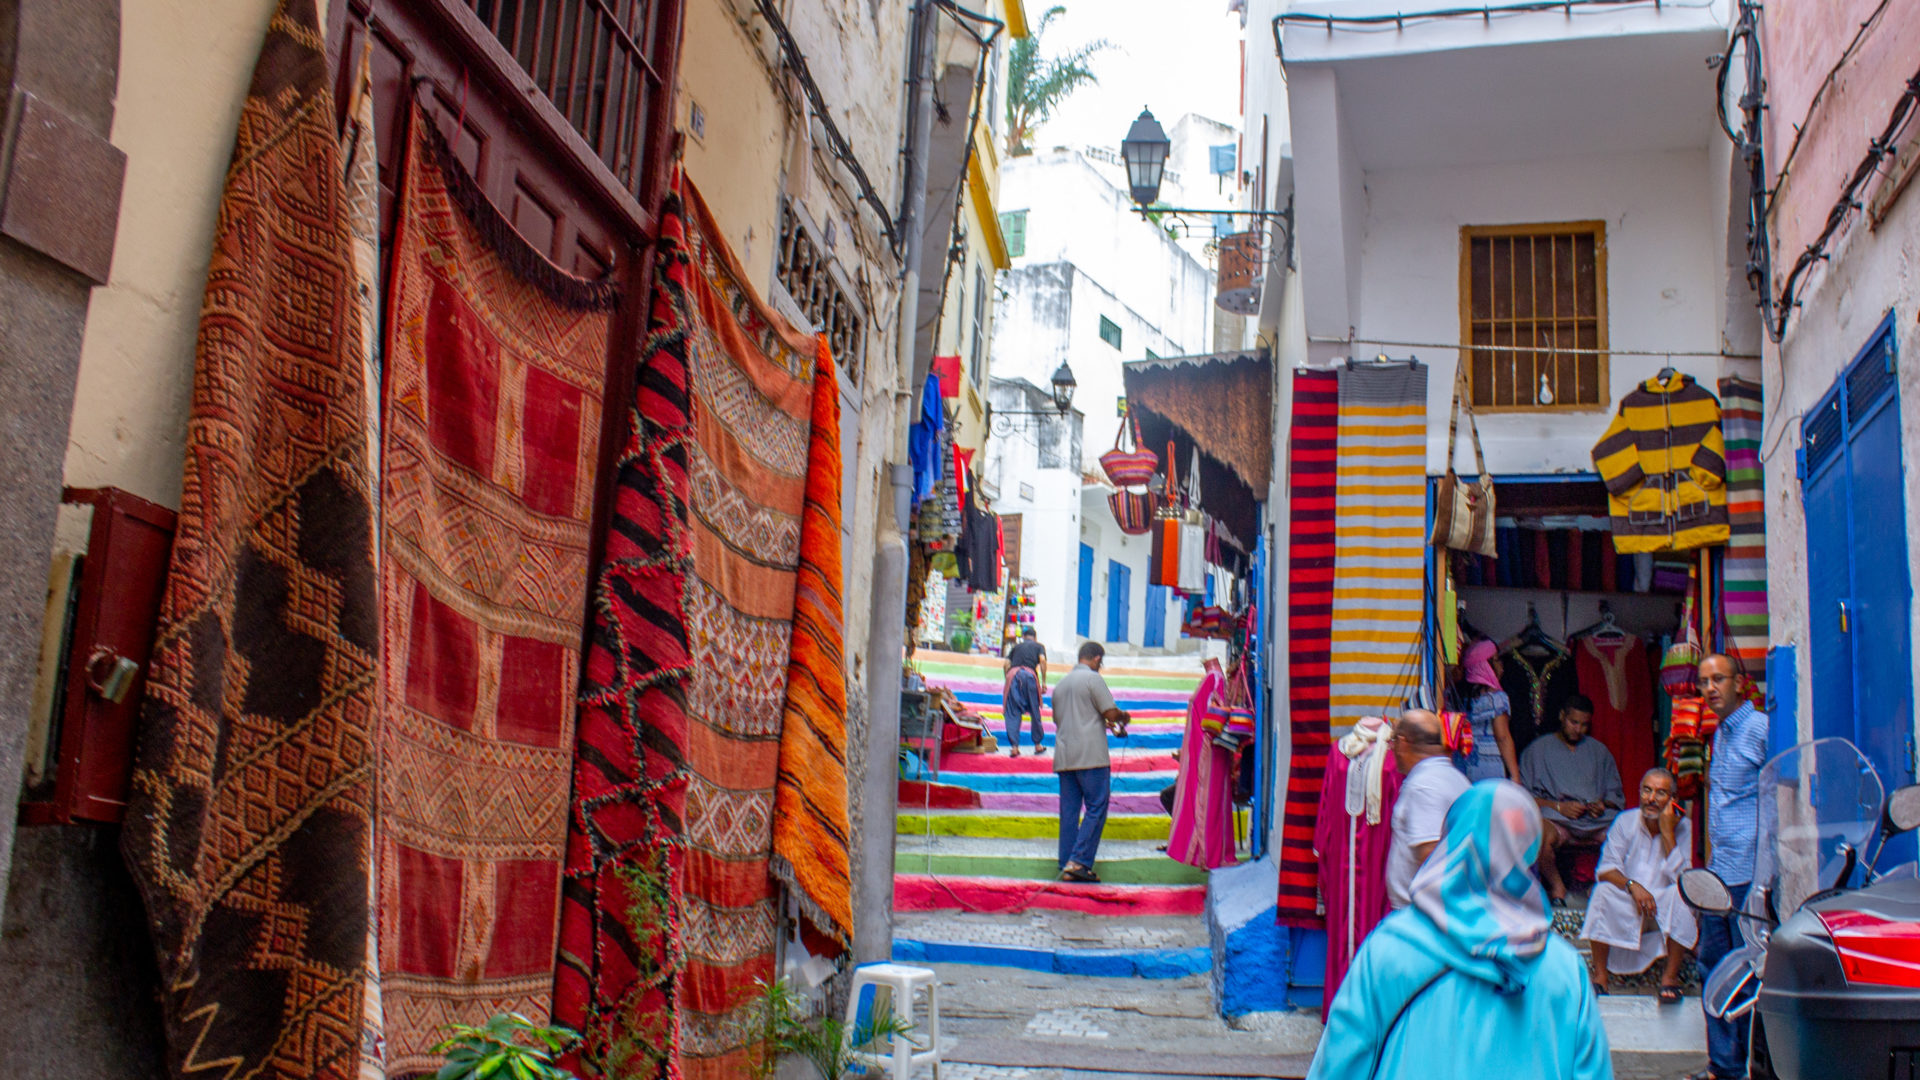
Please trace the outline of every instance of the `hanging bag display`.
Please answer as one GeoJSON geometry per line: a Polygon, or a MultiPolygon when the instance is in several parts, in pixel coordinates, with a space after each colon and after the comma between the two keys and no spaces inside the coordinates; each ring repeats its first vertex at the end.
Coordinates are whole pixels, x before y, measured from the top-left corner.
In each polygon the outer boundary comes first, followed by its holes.
{"type": "Polygon", "coordinates": [[[1435,485],[1434,523],[1429,545],[1496,557],[1494,528],[1495,500],[1492,479],[1487,470],[1473,409],[1465,366],[1461,363],[1456,368],[1447,450],[1446,473],[1435,485]],[[1455,470],[1459,417],[1463,408],[1467,415],[1478,476],[1473,484],[1462,483],[1455,470]]]}
{"type": "Polygon", "coordinates": [[[1251,741],[1255,731],[1255,712],[1247,672],[1249,664],[1243,661],[1238,668],[1238,677],[1234,692],[1230,697],[1226,732],[1251,741]]]}
{"type": "Polygon", "coordinates": [[[1138,492],[1122,490],[1109,494],[1107,498],[1110,509],[1122,533],[1132,536],[1146,535],[1152,528],[1159,503],[1157,496],[1151,492],[1138,492]]]}
{"type": "Polygon", "coordinates": [[[1178,489],[1173,462],[1173,442],[1168,442],[1166,486],[1167,496],[1153,524],[1153,554],[1150,566],[1150,584],[1177,588],[1179,584],[1180,559],[1184,513],[1177,496],[1178,489]]]}
{"type": "Polygon", "coordinates": [[[1144,447],[1140,442],[1137,422],[1130,416],[1117,427],[1113,449],[1100,456],[1099,461],[1110,481],[1116,486],[1122,488],[1147,485],[1159,467],[1159,461],[1154,452],[1144,447]],[[1122,449],[1125,441],[1133,442],[1134,449],[1122,449]]]}

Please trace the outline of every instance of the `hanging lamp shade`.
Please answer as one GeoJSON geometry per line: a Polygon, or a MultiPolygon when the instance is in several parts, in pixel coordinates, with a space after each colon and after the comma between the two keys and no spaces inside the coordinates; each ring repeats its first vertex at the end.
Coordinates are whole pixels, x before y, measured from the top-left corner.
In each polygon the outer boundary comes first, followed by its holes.
{"type": "Polygon", "coordinates": [[[1131,198],[1139,205],[1150,205],[1157,201],[1164,171],[1164,165],[1170,151],[1170,143],[1164,131],[1148,109],[1144,109],[1130,128],[1121,146],[1127,172],[1131,198]]]}

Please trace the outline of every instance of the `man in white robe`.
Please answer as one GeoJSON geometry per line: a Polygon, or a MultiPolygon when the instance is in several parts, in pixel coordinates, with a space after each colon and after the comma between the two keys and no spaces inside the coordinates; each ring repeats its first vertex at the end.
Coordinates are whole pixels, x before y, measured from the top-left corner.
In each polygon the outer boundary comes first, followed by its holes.
{"type": "Polygon", "coordinates": [[[1611,826],[1601,854],[1581,936],[1589,942],[1592,959],[1591,977],[1597,993],[1605,993],[1609,973],[1629,974],[1643,971],[1664,953],[1660,990],[1661,1003],[1678,1002],[1682,957],[1697,943],[1697,923],[1678,891],[1678,876],[1691,865],[1691,830],[1675,796],[1675,779],[1663,768],[1653,768],[1641,780],[1638,812],[1619,815],[1611,826]]]}

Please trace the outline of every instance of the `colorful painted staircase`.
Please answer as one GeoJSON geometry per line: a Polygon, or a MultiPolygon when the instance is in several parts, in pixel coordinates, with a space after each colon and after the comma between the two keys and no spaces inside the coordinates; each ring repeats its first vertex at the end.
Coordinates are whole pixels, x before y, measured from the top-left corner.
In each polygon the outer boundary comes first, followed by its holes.
{"type": "MultiPolygon", "coordinates": [[[[896,862],[896,958],[904,962],[986,965],[1070,975],[1168,979],[1195,976],[1211,966],[1204,923],[1205,873],[1170,860],[1162,851],[1171,825],[1158,793],[1174,783],[1187,700],[1199,679],[1197,659],[1192,674],[1110,667],[1103,673],[1119,704],[1134,717],[1127,737],[1110,739],[1114,773],[1109,815],[1096,868],[1104,880],[1098,886],[1057,881],[1058,791],[1050,754],[1032,754],[1030,725],[1021,735],[1021,758],[1008,755],[1002,712],[1000,660],[922,650],[916,664],[931,685],[947,687],[981,717],[1001,745],[993,754],[950,754],[924,780],[901,782],[896,862]]],[[[1049,717],[1043,741],[1051,749],[1054,731],[1049,717]]],[[[1051,681],[1065,673],[1056,663],[1051,681]]]]}

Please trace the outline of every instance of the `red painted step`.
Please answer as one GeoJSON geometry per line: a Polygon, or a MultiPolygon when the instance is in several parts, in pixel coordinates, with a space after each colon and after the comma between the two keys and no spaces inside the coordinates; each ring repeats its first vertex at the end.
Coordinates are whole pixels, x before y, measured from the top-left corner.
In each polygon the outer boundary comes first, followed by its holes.
{"type": "Polygon", "coordinates": [[[953,785],[904,780],[899,780],[898,785],[898,805],[903,808],[964,809],[981,808],[980,793],[965,787],[953,785]]]}
{"type": "Polygon", "coordinates": [[[901,911],[925,911],[949,909],[990,913],[1017,913],[1033,908],[1068,910],[1106,916],[1200,915],[1205,911],[1205,885],[1103,885],[1021,879],[897,874],[895,878],[895,908],[901,911]]]}

